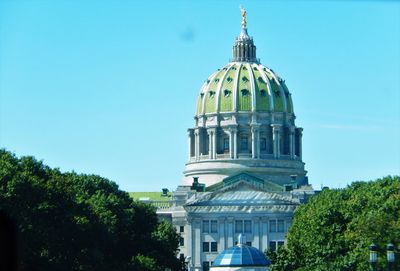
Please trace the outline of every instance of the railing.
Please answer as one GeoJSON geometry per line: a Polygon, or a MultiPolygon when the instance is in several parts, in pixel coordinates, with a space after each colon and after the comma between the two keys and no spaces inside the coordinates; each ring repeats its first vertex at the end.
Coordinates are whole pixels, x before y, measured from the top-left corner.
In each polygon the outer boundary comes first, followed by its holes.
{"type": "Polygon", "coordinates": [[[153,206],[157,207],[157,209],[167,209],[171,207],[172,207],[173,203],[173,201],[163,201],[151,200],[147,202],[153,206]]]}
{"type": "MultiPolygon", "coordinates": [[[[200,155],[199,159],[195,160],[197,159],[194,157],[190,157],[189,161],[190,163],[200,161],[213,160],[209,158],[209,155],[200,155]]],[[[290,155],[286,155],[281,154],[278,159],[287,160],[296,160],[301,161],[301,159],[299,156],[295,156],[292,159],[290,155]]],[[[251,153],[239,153],[238,156],[239,159],[248,159],[252,158],[252,157],[251,153]]],[[[229,153],[226,153],[222,154],[216,154],[216,159],[230,159],[230,155],[229,153]]],[[[260,159],[274,159],[274,155],[272,154],[260,154],[260,159]]]]}

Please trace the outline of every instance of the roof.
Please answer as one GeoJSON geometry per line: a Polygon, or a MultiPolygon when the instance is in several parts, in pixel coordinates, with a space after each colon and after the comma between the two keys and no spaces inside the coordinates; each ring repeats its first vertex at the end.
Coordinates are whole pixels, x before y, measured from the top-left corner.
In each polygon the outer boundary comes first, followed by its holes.
{"type": "Polygon", "coordinates": [[[208,192],[202,193],[185,205],[185,209],[192,212],[219,212],[223,211],[232,212],[264,211],[279,212],[292,212],[300,203],[297,198],[293,198],[291,194],[283,192],[278,193],[265,191],[245,181],[240,181],[228,186],[213,192],[208,192]]]}
{"type": "Polygon", "coordinates": [[[201,88],[198,99],[196,114],[199,116],[205,114],[229,112],[282,112],[293,113],[293,106],[291,96],[285,82],[271,69],[258,63],[240,62],[230,62],[224,67],[218,70],[208,77],[201,88]]]}
{"type": "Polygon", "coordinates": [[[214,267],[225,267],[230,266],[228,267],[247,266],[268,266],[270,263],[266,258],[264,254],[259,250],[253,247],[241,244],[235,246],[225,250],[217,256],[212,265],[214,267]]]}

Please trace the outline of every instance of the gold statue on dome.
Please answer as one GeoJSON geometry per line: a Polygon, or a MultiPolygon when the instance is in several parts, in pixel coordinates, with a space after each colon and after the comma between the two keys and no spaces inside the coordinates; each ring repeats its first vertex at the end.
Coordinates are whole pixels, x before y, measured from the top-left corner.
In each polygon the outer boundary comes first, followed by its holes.
{"type": "Polygon", "coordinates": [[[240,4],[240,8],[242,15],[242,23],[241,23],[243,28],[246,28],[247,23],[246,18],[246,11],[240,4]]]}

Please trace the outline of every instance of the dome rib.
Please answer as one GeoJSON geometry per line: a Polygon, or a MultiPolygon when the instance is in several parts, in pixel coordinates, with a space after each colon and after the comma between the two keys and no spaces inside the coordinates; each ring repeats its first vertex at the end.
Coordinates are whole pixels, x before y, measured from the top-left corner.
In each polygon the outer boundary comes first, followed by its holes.
{"type": "Polygon", "coordinates": [[[224,68],[226,68],[225,72],[220,80],[218,87],[217,87],[218,89],[216,95],[217,93],[216,102],[216,113],[219,113],[220,111],[220,96],[223,90],[222,91],[223,82],[225,81],[226,77],[229,72],[230,67],[234,66],[233,65],[233,63],[230,63],[229,65],[224,68]]]}
{"type": "Polygon", "coordinates": [[[249,63],[247,63],[246,66],[247,67],[250,79],[251,93],[252,100],[251,104],[252,106],[251,111],[254,112],[256,111],[256,89],[254,79],[254,74],[252,65],[249,63]]]}
{"type": "Polygon", "coordinates": [[[235,65],[238,67],[236,67],[237,69],[235,75],[233,89],[232,91],[234,96],[233,97],[233,112],[238,112],[238,82],[239,74],[242,64],[238,63],[240,64],[235,65]]]}

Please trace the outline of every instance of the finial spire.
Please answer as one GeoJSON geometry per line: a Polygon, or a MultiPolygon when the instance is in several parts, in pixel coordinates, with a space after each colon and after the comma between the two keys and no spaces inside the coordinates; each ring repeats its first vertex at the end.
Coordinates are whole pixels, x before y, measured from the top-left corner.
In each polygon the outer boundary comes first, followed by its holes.
{"type": "Polygon", "coordinates": [[[247,15],[246,11],[242,6],[241,4],[240,7],[240,8],[242,16],[242,23],[241,21],[242,28],[246,28],[247,24],[246,17],[246,13],[247,15]]]}
{"type": "Polygon", "coordinates": [[[241,31],[238,37],[236,38],[235,43],[233,47],[233,57],[232,61],[239,62],[254,62],[258,63],[258,59],[256,57],[256,47],[254,44],[252,37],[249,36],[247,32],[247,22],[246,17],[247,13],[245,9],[240,5],[240,8],[242,16],[241,31]]]}

